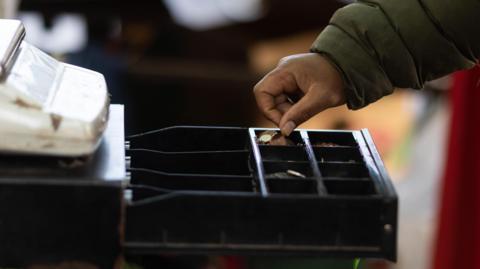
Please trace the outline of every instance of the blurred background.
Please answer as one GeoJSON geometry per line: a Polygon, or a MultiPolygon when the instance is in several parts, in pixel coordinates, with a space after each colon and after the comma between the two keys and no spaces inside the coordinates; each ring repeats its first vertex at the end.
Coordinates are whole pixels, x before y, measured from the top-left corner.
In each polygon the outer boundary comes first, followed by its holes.
{"type": "MultiPolygon", "coordinates": [[[[132,134],[174,125],[272,126],[257,110],[251,89],[261,77],[275,67],[279,59],[290,54],[307,52],[312,42],[328,21],[331,15],[349,1],[324,0],[320,1],[306,0],[156,0],[117,1],[111,0],[0,0],[0,13],[2,17],[22,19],[27,31],[27,40],[58,59],[103,73],[107,80],[113,103],[125,104],[127,133],[132,134]]],[[[363,110],[353,112],[341,107],[327,111],[306,122],[302,127],[320,129],[369,129],[395,183],[400,197],[399,228],[399,259],[397,264],[373,260],[362,260],[359,268],[379,268],[418,269],[429,268],[432,255],[432,243],[435,232],[439,178],[442,174],[449,114],[447,98],[450,78],[444,78],[427,85],[423,91],[402,89],[363,110]]],[[[128,268],[156,268],[160,264],[166,268],[354,268],[351,260],[219,257],[169,257],[143,257],[128,260],[128,268]]]]}

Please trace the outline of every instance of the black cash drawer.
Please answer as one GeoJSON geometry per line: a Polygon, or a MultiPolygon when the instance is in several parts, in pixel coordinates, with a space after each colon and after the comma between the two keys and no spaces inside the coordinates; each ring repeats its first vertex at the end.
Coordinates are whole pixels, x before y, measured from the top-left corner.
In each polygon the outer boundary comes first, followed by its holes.
{"type": "Polygon", "coordinates": [[[125,252],[131,254],[153,254],[162,252],[185,253],[204,253],[250,255],[270,254],[275,255],[309,255],[333,257],[374,257],[396,261],[397,205],[397,196],[371,138],[367,130],[356,131],[296,130],[290,137],[292,145],[257,145],[258,136],[261,132],[275,129],[204,127],[186,127],[178,126],[133,136],[128,139],[130,162],[129,170],[131,177],[128,190],[131,194],[126,206],[126,217],[125,252]]]}

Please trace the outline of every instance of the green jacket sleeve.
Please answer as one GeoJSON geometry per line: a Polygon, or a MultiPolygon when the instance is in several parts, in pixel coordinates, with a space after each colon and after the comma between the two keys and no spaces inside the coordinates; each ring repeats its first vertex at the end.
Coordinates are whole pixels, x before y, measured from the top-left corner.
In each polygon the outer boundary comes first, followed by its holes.
{"type": "Polygon", "coordinates": [[[467,69],[476,65],[480,56],[480,27],[478,23],[480,15],[480,0],[362,0],[338,10],[331,19],[330,23],[318,37],[312,46],[311,51],[323,54],[341,71],[346,87],[347,104],[350,109],[361,108],[392,92],[394,88],[422,88],[425,82],[461,69],[467,69]]]}

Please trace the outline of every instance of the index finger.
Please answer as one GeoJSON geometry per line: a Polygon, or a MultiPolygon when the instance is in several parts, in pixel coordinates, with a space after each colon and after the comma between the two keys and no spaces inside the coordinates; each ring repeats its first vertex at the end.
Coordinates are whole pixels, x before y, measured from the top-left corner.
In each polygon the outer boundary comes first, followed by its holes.
{"type": "Polygon", "coordinates": [[[283,113],[278,109],[277,104],[276,98],[283,95],[286,91],[288,87],[285,82],[285,79],[278,76],[275,72],[271,72],[264,77],[261,81],[256,84],[254,88],[254,92],[257,104],[262,113],[270,120],[278,126],[282,117],[283,113]]]}

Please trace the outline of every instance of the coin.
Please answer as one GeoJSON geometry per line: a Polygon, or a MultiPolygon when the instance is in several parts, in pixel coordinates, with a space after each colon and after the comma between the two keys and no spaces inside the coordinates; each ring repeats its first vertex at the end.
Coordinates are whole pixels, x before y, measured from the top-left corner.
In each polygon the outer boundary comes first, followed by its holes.
{"type": "Polygon", "coordinates": [[[294,170],[289,170],[291,169],[287,170],[287,174],[291,175],[292,176],[303,178],[305,178],[307,177],[303,174],[294,170]]]}
{"type": "Polygon", "coordinates": [[[341,146],[335,143],[327,142],[319,142],[317,143],[316,143],[312,146],[317,147],[336,147],[341,146]]]}
{"type": "Polygon", "coordinates": [[[259,134],[257,140],[255,141],[259,144],[263,145],[284,146],[295,146],[295,144],[292,140],[287,137],[276,131],[271,130],[267,130],[259,134]]]}
{"type": "Polygon", "coordinates": [[[257,143],[260,144],[270,144],[270,143],[274,137],[275,136],[279,133],[277,132],[272,130],[268,130],[259,134],[258,138],[257,139],[257,143]]]}

